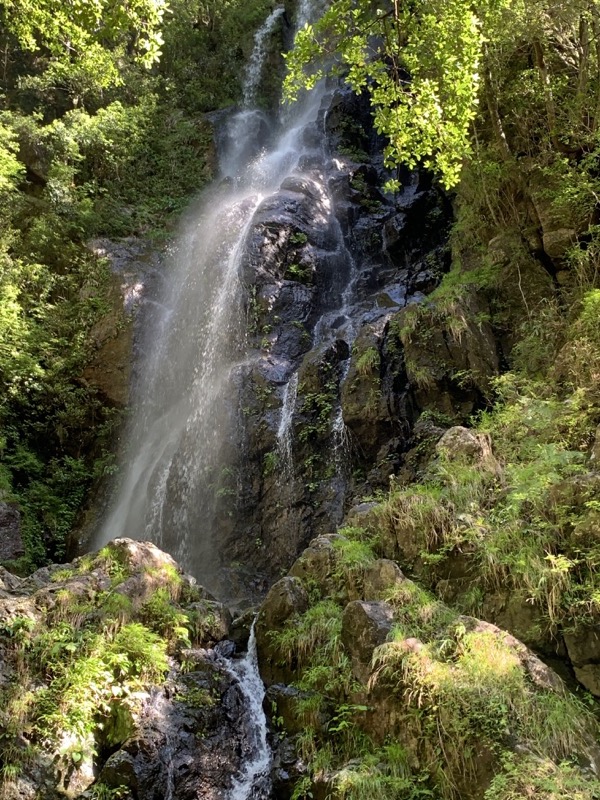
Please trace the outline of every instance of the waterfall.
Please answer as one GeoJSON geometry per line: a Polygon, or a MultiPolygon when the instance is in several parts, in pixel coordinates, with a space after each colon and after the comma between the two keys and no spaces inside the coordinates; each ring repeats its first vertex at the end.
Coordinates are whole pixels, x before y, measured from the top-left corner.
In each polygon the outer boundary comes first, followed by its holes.
{"type": "MultiPolygon", "coordinates": [[[[221,150],[220,172],[232,178],[206,191],[185,216],[165,267],[168,281],[154,308],[154,325],[144,332],[140,379],[134,389],[131,412],[116,493],[93,544],[98,547],[119,536],[156,541],[212,592],[223,595],[219,576],[221,531],[235,513],[238,484],[234,468],[239,448],[238,406],[234,380],[253,356],[246,348],[244,307],[240,275],[248,238],[258,211],[290,175],[304,176],[299,163],[308,155],[324,152],[318,133],[306,134],[314,128],[327,90],[322,84],[293,106],[274,135],[271,121],[271,145],[263,149],[257,141],[265,133],[248,124],[249,114],[256,120],[257,111],[246,107],[232,116],[229,126],[229,144],[221,150]]],[[[246,85],[248,98],[254,92],[266,53],[265,40],[283,11],[274,11],[257,34],[246,85]]],[[[313,175],[302,178],[310,183],[324,225],[339,230],[324,178],[313,175]]],[[[283,423],[289,428],[292,409],[284,409],[283,423]]],[[[302,12],[305,16],[309,7],[305,1],[302,12]]],[[[348,267],[339,270],[342,278],[348,267]]]]}
{"type": "Polygon", "coordinates": [[[117,536],[151,539],[170,552],[188,569],[198,573],[196,566],[202,564],[202,577],[209,580],[217,567],[216,555],[206,527],[213,522],[219,492],[229,491],[223,448],[231,444],[236,409],[229,396],[230,376],[242,358],[243,321],[238,270],[243,243],[261,195],[215,194],[197,215],[189,216],[174,252],[171,291],[165,302],[168,312],[164,314],[150,344],[152,352],[143,365],[143,375],[129,430],[129,443],[124,471],[113,507],[102,528],[97,545],[117,536]]]}
{"type": "Polygon", "coordinates": [[[263,69],[265,58],[267,54],[267,50],[268,40],[274,29],[280,16],[284,13],[285,9],[282,7],[278,7],[268,16],[266,20],[256,33],[254,39],[254,48],[246,69],[246,74],[243,86],[243,106],[248,109],[254,104],[263,69]]]}

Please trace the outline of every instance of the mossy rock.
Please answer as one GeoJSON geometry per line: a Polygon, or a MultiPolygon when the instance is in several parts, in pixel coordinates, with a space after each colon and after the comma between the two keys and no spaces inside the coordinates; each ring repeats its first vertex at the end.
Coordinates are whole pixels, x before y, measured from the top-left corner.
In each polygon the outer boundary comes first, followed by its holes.
{"type": "MultiPolygon", "coordinates": [[[[5,576],[3,596],[0,600],[0,650],[4,659],[0,679],[6,713],[0,721],[3,763],[11,766],[5,773],[7,791],[12,774],[18,775],[25,797],[33,785],[38,791],[47,784],[57,788],[58,794],[79,798],[95,780],[107,752],[143,735],[141,731],[155,708],[150,698],[161,694],[168,673],[181,675],[189,648],[213,643],[227,636],[230,617],[221,604],[209,599],[192,578],[183,574],[173,558],[149,543],[118,538],[97,552],[85,555],[71,563],[42,569],[26,580],[5,576]],[[31,698],[23,708],[24,697],[31,698]]],[[[159,715],[162,725],[173,711],[165,694],[165,707],[159,715]]],[[[166,766],[156,765],[157,781],[167,781],[166,766]]],[[[210,668],[223,680],[226,673],[213,663],[210,668]]],[[[215,717],[212,722],[218,727],[223,721],[215,717]]],[[[55,797],[50,790],[44,797],[55,797]]],[[[207,659],[205,650],[199,661],[207,659]]]]}
{"type": "Polygon", "coordinates": [[[258,657],[262,680],[267,687],[274,683],[290,681],[290,668],[286,666],[278,655],[273,643],[273,634],[283,629],[288,620],[296,614],[301,613],[308,607],[308,596],[300,580],[294,577],[286,577],[275,583],[270,590],[262,606],[256,622],[256,636],[258,657]]]}
{"type": "MultiPolygon", "coordinates": [[[[504,799],[501,776],[514,783],[516,764],[521,781],[530,773],[532,782],[541,763],[560,777],[566,757],[587,765],[598,761],[597,725],[583,704],[569,694],[560,678],[518,639],[498,627],[472,617],[461,616],[402,575],[394,561],[351,559],[346,551],[348,578],[354,587],[362,586],[362,596],[346,604],[347,590],[335,589],[336,555],[339,560],[350,541],[343,535],[330,541],[326,556],[319,557],[315,575],[325,573],[325,579],[317,578],[306,610],[286,604],[285,620],[271,640],[270,659],[287,661],[292,690],[277,687],[277,696],[296,697],[311,686],[308,707],[328,716],[327,723],[308,716],[305,730],[299,732],[296,715],[289,731],[303,752],[308,771],[296,786],[313,793],[344,800],[368,789],[370,797],[410,796],[419,787],[444,800],[458,797],[474,800],[504,799]],[[535,766],[523,756],[529,752],[537,752],[535,766]]],[[[584,770],[576,769],[570,777],[580,785],[584,800],[592,800],[596,780],[584,770]]],[[[308,554],[302,569],[302,580],[309,583],[312,554],[308,554]]],[[[356,527],[354,536],[366,535],[356,527]]]]}
{"type": "Polygon", "coordinates": [[[459,299],[434,298],[419,306],[404,308],[396,314],[391,324],[397,329],[403,346],[407,373],[419,409],[446,415],[457,422],[465,420],[482,400],[491,394],[492,379],[498,374],[499,366],[496,342],[492,328],[488,321],[489,311],[484,300],[474,294],[465,294],[459,299]]]}

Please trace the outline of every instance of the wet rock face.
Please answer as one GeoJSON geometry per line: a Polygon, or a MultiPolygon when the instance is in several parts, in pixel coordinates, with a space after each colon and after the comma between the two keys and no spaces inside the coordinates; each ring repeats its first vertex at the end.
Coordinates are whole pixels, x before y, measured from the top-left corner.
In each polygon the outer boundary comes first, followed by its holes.
{"type": "Polygon", "coordinates": [[[109,787],[127,786],[133,797],[160,800],[170,796],[190,800],[200,797],[210,800],[224,800],[229,794],[232,775],[239,773],[247,732],[239,722],[243,712],[243,698],[237,685],[233,684],[230,675],[209,654],[201,653],[193,671],[180,676],[164,689],[152,692],[143,705],[134,733],[118,751],[109,757],[99,775],[99,781],[109,787]]]}
{"type": "Polygon", "coordinates": [[[403,346],[393,321],[401,308],[419,301],[433,288],[448,265],[446,237],[450,214],[444,200],[421,175],[405,173],[405,188],[393,199],[380,191],[387,177],[382,165],[381,143],[372,130],[370,113],[363,100],[341,90],[325,100],[298,171],[257,208],[245,242],[242,272],[247,322],[249,356],[237,380],[240,407],[241,457],[236,467],[238,507],[223,531],[225,560],[256,566],[269,581],[287,567],[312,537],[333,532],[342,519],[346,503],[354,491],[387,486],[390,473],[401,465],[411,428],[420,411],[406,367],[403,346]]]}

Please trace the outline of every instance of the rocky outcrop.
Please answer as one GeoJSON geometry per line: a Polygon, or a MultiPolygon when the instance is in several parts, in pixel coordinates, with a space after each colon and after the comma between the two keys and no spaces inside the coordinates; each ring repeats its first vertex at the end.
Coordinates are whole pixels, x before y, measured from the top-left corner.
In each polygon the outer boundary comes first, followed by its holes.
{"type": "MultiPolygon", "coordinates": [[[[89,241],[88,246],[95,256],[106,260],[110,266],[110,277],[103,291],[102,301],[106,306],[106,311],[89,334],[93,347],[93,354],[82,376],[87,383],[97,389],[108,404],[122,408],[128,403],[131,375],[131,355],[133,347],[133,327],[127,313],[132,311],[140,297],[140,263],[145,245],[134,238],[127,242],[117,243],[106,238],[89,241]]],[[[91,286],[82,290],[97,295],[97,286],[91,286]]]]}
{"type": "Polygon", "coordinates": [[[374,650],[387,640],[392,628],[394,615],[393,609],[388,603],[356,600],[348,604],[344,610],[342,620],[342,641],[346,651],[351,658],[353,676],[365,686],[371,673],[371,666],[374,650]]]}
{"type": "Polygon", "coordinates": [[[466,419],[481,402],[483,398],[490,396],[492,378],[498,374],[499,364],[496,339],[491,325],[487,320],[489,313],[485,299],[473,293],[460,298],[461,307],[457,308],[451,303],[448,311],[443,300],[433,301],[415,309],[410,308],[399,312],[395,321],[404,350],[404,355],[408,377],[414,389],[415,401],[419,409],[434,411],[458,422],[466,419]]]}
{"type": "Polygon", "coordinates": [[[109,309],[89,333],[94,350],[93,356],[83,372],[82,377],[87,384],[98,390],[104,401],[111,406],[123,409],[128,403],[131,373],[132,330],[131,321],[123,313],[124,300],[122,292],[122,277],[112,275],[105,291],[103,300],[109,309]]]}
{"type": "MultiPolygon", "coordinates": [[[[561,678],[513,635],[493,624],[454,612],[404,576],[394,561],[369,557],[359,540],[348,540],[343,532],[313,541],[293,567],[294,578],[285,578],[265,600],[258,618],[263,620],[263,646],[258,660],[266,682],[273,680],[273,663],[289,665],[267,691],[266,704],[272,715],[276,797],[289,798],[298,786],[314,797],[344,798],[350,787],[369,785],[375,796],[390,796],[396,787],[406,793],[412,785],[433,793],[449,780],[464,799],[482,800],[493,779],[518,764],[523,773],[542,763],[555,773],[568,750],[576,754],[582,767],[576,778],[591,791],[600,762],[595,723],[583,706],[570,696],[561,678]],[[560,730],[552,730],[551,715],[559,708],[569,715],[572,738],[567,746],[560,730]],[[323,614],[339,615],[339,628],[325,620],[323,614]],[[320,639],[319,627],[330,629],[332,639],[320,639]],[[301,592],[301,584],[311,588],[310,602],[301,592]],[[349,585],[359,598],[348,600],[349,585]],[[398,777],[396,757],[401,759],[402,771],[398,777]],[[267,619],[275,624],[269,637],[267,619]],[[530,752],[537,753],[531,765],[528,761],[530,752]]],[[[572,638],[569,643],[573,653],[586,643],[572,638]]],[[[468,457],[481,455],[469,446],[468,457]]],[[[445,444],[462,435],[456,431],[445,444]]],[[[346,529],[359,536],[357,527],[346,529]]]]}
{"type": "Polygon", "coordinates": [[[7,562],[12,561],[24,555],[24,545],[21,533],[21,516],[19,511],[15,506],[5,502],[0,502],[0,562],[7,562]]]}
{"type": "Polygon", "coordinates": [[[242,754],[251,750],[243,693],[229,663],[221,653],[226,639],[231,621],[229,612],[179,569],[173,559],[150,543],[119,539],[98,552],[65,564],[42,569],[24,580],[3,571],[0,595],[0,678],[5,706],[0,720],[3,773],[2,795],[10,800],[31,798],[88,797],[118,791],[120,797],[147,800],[169,797],[221,800],[228,796],[233,776],[240,772],[242,754]]]}
{"type": "Polygon", "coordinates": [[[308,605],[308,595],[301,582],[298,578],[288,576],[273,585],[267,596],[258,616],[256,626],[256,633],[258,657],[261,663],[261,675],[264,682],[267,687],[275,683],[290,681],[290,672],[293,672],[294,666],[284,664],[273,641],[273,636],[284,628],[287,622],[295,616],[305,611],[308,605]]]}

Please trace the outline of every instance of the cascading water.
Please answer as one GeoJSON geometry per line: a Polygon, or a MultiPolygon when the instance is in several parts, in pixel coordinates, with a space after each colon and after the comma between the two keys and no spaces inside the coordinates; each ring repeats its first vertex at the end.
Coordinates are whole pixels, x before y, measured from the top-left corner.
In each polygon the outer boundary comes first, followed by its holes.
{"type": "Polygon", "coordinates": [[[275,28],[280,17],[284,14],[285,10],[283,7],[278,7],[268,16],[265,22],[255,34],[255,43],[253,51],[246,69],[246,74],[243,86],[243,104],[244,108],[250,108],[256,102],[256,94],[261,78],[263,70],[263,66],[267,52],[268,39],[275,28]]]}
{"type": "MultiPolygon", "coordinates": [[[[242,109],[229,125],[229,144],[222,151],[221,173],[232,178],[209,192],[187,215],[170,258],[169,286],[160,300],[159,318],[154,330],[146,334],[148,356],[142,366],[119,487],[110,511],[94,544],[99,546],[118,536],[151,539],[174,556],[211,591],[223,595],[218,575],[220,559],[219,540],[232,515],[230,498],[227,520],[219,513],[225,499],[236,495],[235,466],[238,444],[237,406],[234,384],[253,354],[245,352],[243,296],[239,275],[249,232],[256,223],[256,214],[292,175],[301,179],[313,198],[317,220],[330,244],[328,256],[335,268],[329,299],[323,302],[330,309],[343,307],[342,295],[351,278],[353,270],[323,174],[313,169],[307,175],[299,166],[305,159],[324,162],[322,138],[314,129],[327,91],[323,84],[304,97],[286,117],[275,143],[242,165],[246,153],[256,152],[255,129],[247,126],[242,137],[239,124],[255,111],[242,109]]],[[[265,38],[283,12],[275,10],[258,33],[247,91],[251,95],[261,68],[265,38]]],[[[282,409],[281,443],[289,457],[289,429],[293,407],[288,384],[289,406],[282,409]]],[[[319,336],[328,337],[328,320],[322,321],[319,336]]],[[[308,4],[303,3],[299,16],[308,14],[308,4]]]]}
{"type": "MultiPolygon", "coordinates": [[[[255,48],[246,77],[242,108],[220,121],[219,150],[220,181],[188,211],[168,261],[163,294],[153,300],[152,325],[144,333],[139,371],[118,491],[94,543],[97,547],[118,536],[152,540],[170,553],[211,592],[228,603],[255,598],[313,536],[329,532],[341,520],[348,484],[351,429],[353,458],[359,451],[360,419],[365,403],[346,401],[359,381],[351,370],[351,349],[363,324],[378,320],[382,331],[389,308],[365,309],[365,296],[384,283],[388,257],[368,260],[376,245],[365,243],[355,232],[366,210],[356,186],[367,184],[355,161],[331,158],[326,145],[327,135],[342,154],[335,120],[327,127],[327,109],[335,107],[334,88],[322,82],[276,121],[254,106],[270,35],[285,18],[284,10],[276,7],[255,36],[255,48]],[[244,558],[257,583],[247,588],[244,558]],[[353,244],[359,243],[354,260],[343,232],[353,244]]],[[[245,659],[221,664],[238,684],[245,699],[244,731],[241,741],[243,764],[228,800],[266,800],[270,795],[270,759],[253,630],[245,659]]],[[[380,255],[387,246],[379,228],[394,211],[371,212],[376,223],[380,255]]],[[[311,17],[313,0],[299,0],[298,17],[301,24],[311,17]]],[[[166,800],[176,795],[176,773],[169,768],[166,800]]],[[[368,429],[363,441],[379,445],[368,429]]],[[[167,740],[167,760],[174,739],[167,740]]],[[[367,180],[375,183],[373,166],[367,180]]]]}
{"type": "Polygon", "coordinates": [[[244,760],[245,765],[241,774],[234,778],[233,785],[229,800],[266,800],[270,795],[271,784],[270,777],[271,753],[267,740],[267,724],[262,705],[265,693],[265,689],[260,677],[258,669],[256,637],[253,623],[251,629],[247,652],[244,658],[233,663],[233,666],[228,668],[238,681],[243,695],[246,701],[245,722],[250,732],[249,748],[244,760]]]}
{"type": "Polygon", "coordinates": [[[156,336],[153,352],[147,361],[130,432],[130,455],[113,508],[102,528],[99,545],[116,536],[151,539],[178,558],[190,570],[197,573],[197,565],[203,564],[202,578],[208,581],[217,568],[215,550],[206,529],[214,515],[216,493],[222,490],[223,452],[232,435],[235,407],[228,399],[229,378],[241,354],[242,326],[238,269],[241,247],[261,195],[241,196],[232,203],[216,194],[211,207],[202,209],[201,214],[188,222],[176,248],[174,281],[156,336]]]}
{"type": "MultiPolygon", "coordinates": [[[[242,354],[243,334],[239,277],[239,262],[253,214],[262,199],[261,189],[275,188],[289,170],[269,167],[274,157],[270,154],[248,165],[239,179],[240,186],[233,191],[226,186],[215,189],[188,214],[172,252],[170,286],[162,299],[160,316],[153,332],[146,333],[147,347],[151,352],[142,365],[142,378],[136,394],[123,475],[112,508],[95,542],[98,546],[119,535],[152,539],[178,557],[189,570],[204,564],[200,577],[209,582],[214,565],[211,542],[211,493],[227,490],[219,484],[222,449],[227,446],[235,407],[228,399],[229,380],[242,354]]],[[[260,72],[260,56],[264,56],[264,36],[257,35],[257,47],[246,89],[250,94],[260,72]]],[[[239,154],[230,152],[221,170],[228,175],[239,154]]],[[[278,150],[293,151],[289,131],[278,150]]],[[[268,32],[280,14],[272,13],[262,31],[268,32]]],[[[243,150],[243,140],[236,149],[243,150]]]]}
{"type": "MultiPolygon", "coordinates": [[[[153,307],[153,326],[143,334],[146,357],[142,360],[117,493],[95,542],[97,547],[118,536],[152,540],[174,557],[215,595],[232,598],[219,573],[223,562],[221,541],[230,531],[240,484],[235,475],[240,449],[239,381],[261,356],[247,346],[243,276],[251,236],[262,224],[276,195],[287,192],[311,200],[311,246],[328,268],[329,280],[321,289],[319,318],[312,321],[312,342],[332,342],[339,333],[340,317],[348,330],[349,291],[357,271],[346,246],[329,187],[322,131],[323,113],[330,91],[323,83],[283,115],[278,127],[253,106],[262,71],[268,38],[285,13],[277,7],[255,36],[255,47],[246,76],[243,106],[226,124],[220,149],[220,172],[225,179],[203,195],[186,216],[169,258],[168,285],[153,307]]],[[[258,675],[255,638],[252,633],[247,657],[233,666],[255,728],[241,775],[235,781],[230,800],[268,797],[269,754],[262,703],[264,691],[258,675]]],[[[281,475],[294,478],[292,422],[297,400],[299,377],[293,361],[286,361],[282,403],[276,436],[281,475]]],[[[301,24],[311,15],[310,1],[302,0],[297,13],[301,24]]],[[[342,412],[334,430],[344,435],[342,412]]]]}
{"type": "Polygon", "coordinates": [[[281,415],[277,433],[277,443],[278,465],[281,471],[281,475],[283,479],[288,480],[293,476],[293,452],[292,429],[292,421],[297,397],[298,385],[298,373],[295,372],[285,386],[282,401],[281,415]]]}

